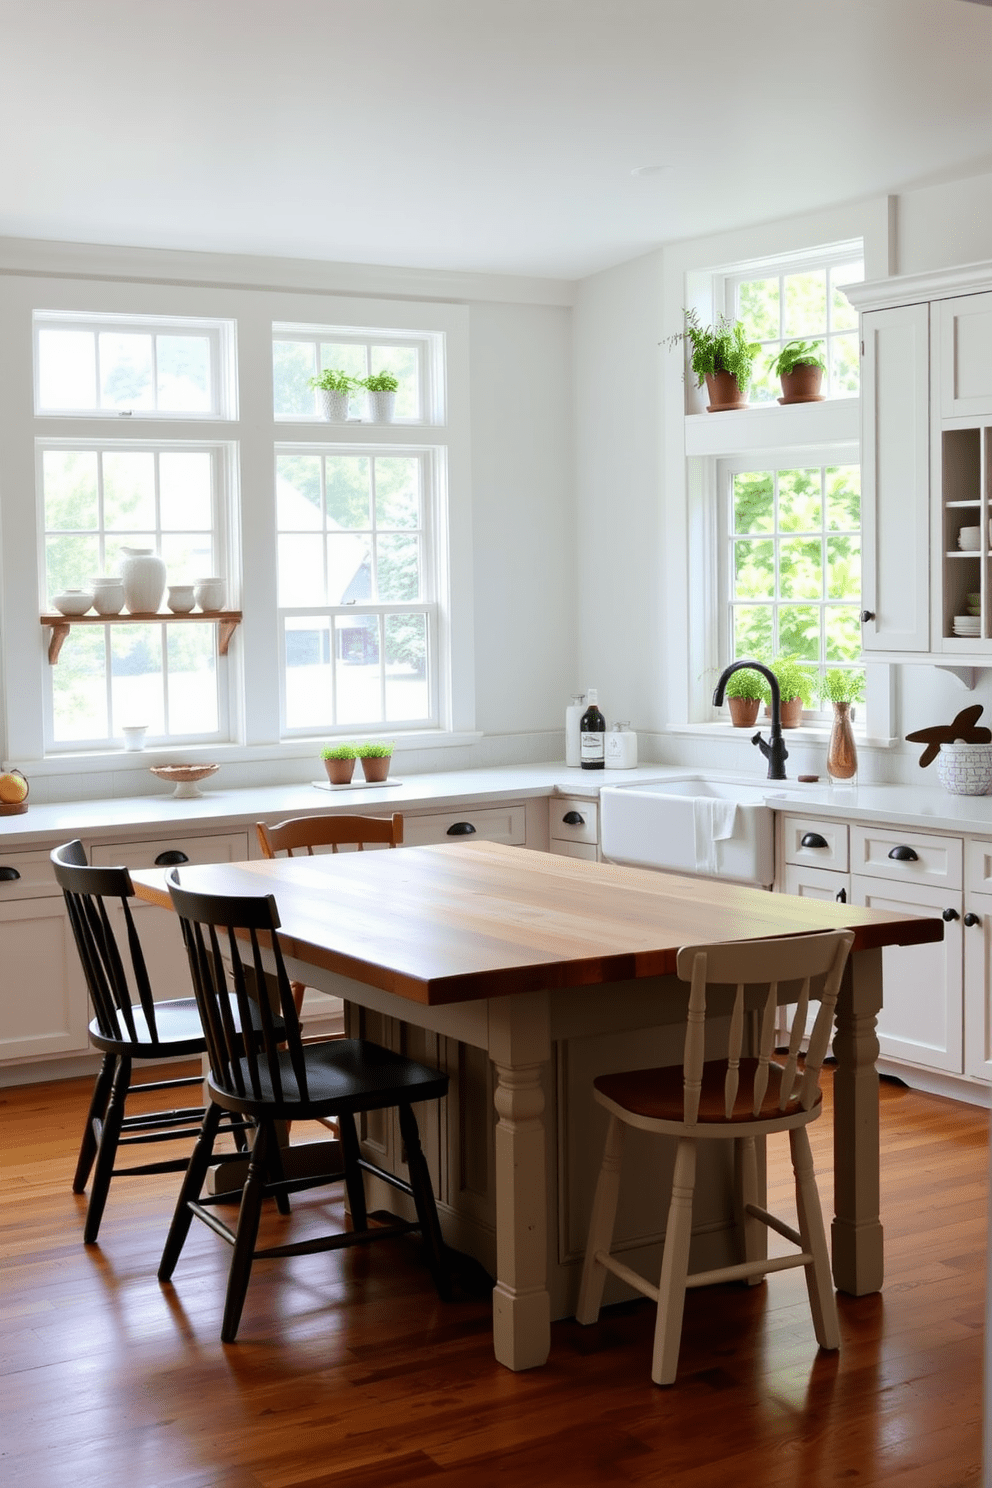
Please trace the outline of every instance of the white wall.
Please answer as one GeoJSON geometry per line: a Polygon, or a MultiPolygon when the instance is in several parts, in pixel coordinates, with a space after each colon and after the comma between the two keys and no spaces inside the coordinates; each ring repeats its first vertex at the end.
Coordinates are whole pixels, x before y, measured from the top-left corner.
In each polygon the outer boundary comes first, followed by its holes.
{"type": "MultiPolygon", "coordinates": [[[[686,477],[683,438],[685,399],[680,358],[658,344],[681,326],[687,275],[753,258],[864,236],[868,279],[986,259],[992,239],[992,176],[981,177],[673,245],[584,281],[578,288],[575,315],[577,489],[581,527],[579,550],[579,664],[585,678],[606,691],[614,683],[636,729],[649,733],[641,753],[666,761],[752,769],[755,752],[741,739],[709,741],[666,732],[666,725],[687,715],[687,696],[702,670],[690,647],[686,477]],[[632,395],[630,383],[618,395],[612,383],[618,367],[644,378],[632,395]],[[621,617],[625,633],[635,638],[634,647],[609,647],[621,617]]],[[[975,693],[967,693],[952,675],[930,666],[894,667],[893,735],[900,739],[918,727],[949,720],[968,703],[981,702],[992,726],[992,673],[982,674],[975,693]]],[[[863,779],[918,781],[918,747],[904,745],[862,752],[863,779]]],[[[796,768],[823,768],[823,745],[795,746],[796,768]]]]}

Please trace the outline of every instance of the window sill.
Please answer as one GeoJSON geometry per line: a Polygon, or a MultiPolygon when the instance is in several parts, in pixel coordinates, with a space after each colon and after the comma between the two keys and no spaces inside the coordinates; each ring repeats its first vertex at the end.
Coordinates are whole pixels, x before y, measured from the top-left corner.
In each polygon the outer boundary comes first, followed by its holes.
{"type": "Polygon", "coordinates": [[[688,414],[685,420],[685,452],[687,457],[741,454],[754,451],[855,442],[859,437],[860,398],[827,399],[820,403],[791,405],[761,404],[737,411],[732,410],[716,415],[708,413],[688,414]]]}

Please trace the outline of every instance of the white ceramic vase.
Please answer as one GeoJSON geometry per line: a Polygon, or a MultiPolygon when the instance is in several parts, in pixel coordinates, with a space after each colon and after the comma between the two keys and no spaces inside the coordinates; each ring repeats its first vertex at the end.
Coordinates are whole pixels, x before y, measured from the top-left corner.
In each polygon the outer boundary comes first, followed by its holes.
{"type": "Polygon", "coordinates": [[[349,412],[350,392],[330,389],[316,389],[319,409],[322,417],[333,422],[347,422],[349,412]]]}
{"type": "Polygon", "coordinates": [[[207,612],[219,611],[223,609],[226,598],[226,584],[223,578],[215,576],[197,578],[194,583],[194,595],[196,603],[202,611],[207,612]]]}
{"type": "Polygon", "coordinates": [[[367,393],[369,420],[376,423],[392,423],[394,416],[396,391],[375,391],[369,390],[367,393]]]}
{"type": "Polygon", "coordinates": [[[92,585],[94,597],[93,606],[100,615],[115,615],[120,613],[124,604],[124,592],[123,581],[120,576],[98,576],[92,580],[92,585]]]}
{"type": "Polygon", "coordinates": [[[123,547],[121,569],[124,593],[124,604],[129,613],[154,613],[158,611],[166,586],[166,564],[151,548],[123,547]]]}

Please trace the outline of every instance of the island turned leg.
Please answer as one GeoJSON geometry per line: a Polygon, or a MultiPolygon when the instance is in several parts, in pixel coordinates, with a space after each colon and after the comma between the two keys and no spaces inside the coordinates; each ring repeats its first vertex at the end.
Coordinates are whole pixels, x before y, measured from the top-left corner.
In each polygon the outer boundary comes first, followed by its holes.
{"type": "Polygon", "coordinates": [[[834,1178],[835,1212],[831,1233],[833,1274],[837,1288],[856,1297],[881,1290],[884,1269],[883,1232],[879,1217],[880,1200],[879,1105],[878,1094],[876,1016],[882,1005],[882,950],[861,951],[850,959],[838,1001],[833,1046],[836,1063],[834,1082],[834,1178]]]}
{"type": "Polygon", "coordinates": [[[498,1361],[516,1372],[545,1364],[550,1350],[550,1303],[547,1268],[548,1226],[544,1076],[550,1056],[547,998],[541,993],[491,1000],[489,1052],[498,1078],[494,1101],[499,1120],[495,1131],[497,1282],[493,1295],[494,1352],[498,1361]]]}

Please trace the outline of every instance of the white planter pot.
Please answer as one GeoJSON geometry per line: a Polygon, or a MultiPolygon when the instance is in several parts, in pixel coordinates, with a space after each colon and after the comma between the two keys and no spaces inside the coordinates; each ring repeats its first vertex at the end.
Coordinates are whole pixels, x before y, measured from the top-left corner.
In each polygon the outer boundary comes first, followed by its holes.
{"type": "Polygon", "coordinates": [[[125,547],[121,549],[124,556],[121,567],[125,606],[129,613],[154,613],[158,611],[166,587],[166,566],[163,560],[150,549],[125,547]]]}
{"type": "Polygon", "coordinates": [[[368,412],[370,421],[378,423],[391,423],[394,417],[395,401],[396,395],[395,391],[369,391],[367,392],[368,404],[368,412]]]}
{"type": "Polygon", "coordinates": [[[349,413],[350,393],[326,389],[317,389],[318,408],[322,417],[332,422],[347,422],[349,413]]]}
{"type": "Polygon", "coordinates": [[[941,744],[936,763],[938,776],[947,791],[954,794],[967,795],[988,795],[992,782],[992,743],[968,743],[956,741],[941,744]]]}

